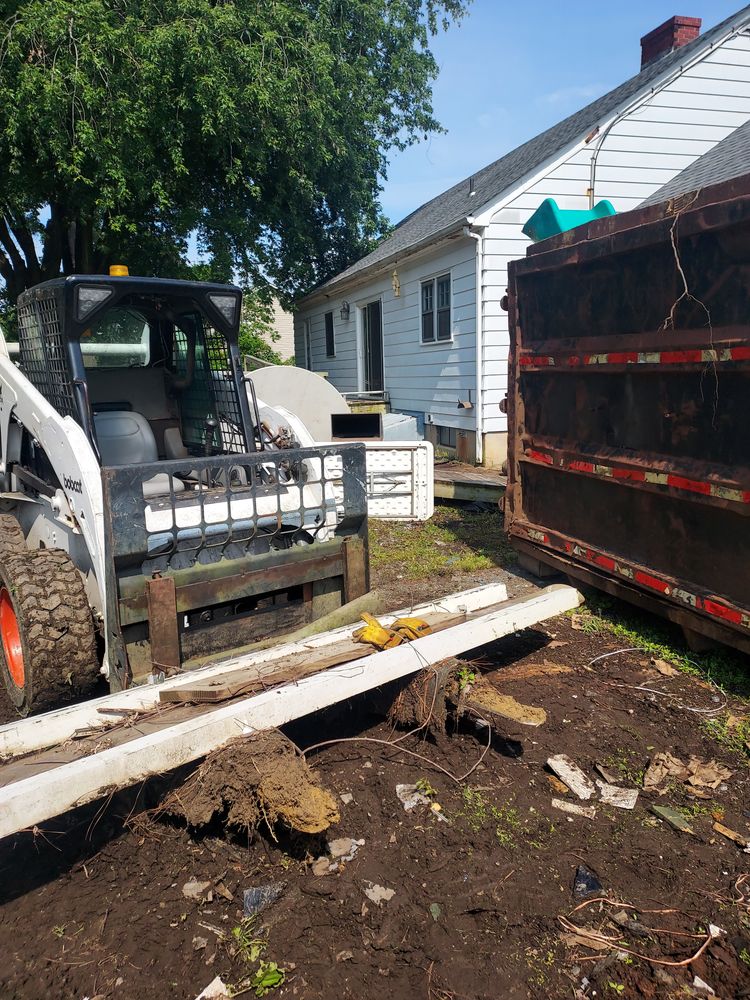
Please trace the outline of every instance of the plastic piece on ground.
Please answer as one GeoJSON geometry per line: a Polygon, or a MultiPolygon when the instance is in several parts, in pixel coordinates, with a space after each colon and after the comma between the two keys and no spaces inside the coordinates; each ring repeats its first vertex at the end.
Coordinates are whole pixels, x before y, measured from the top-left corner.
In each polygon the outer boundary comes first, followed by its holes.
{"type": "Polygon", "coordinates": [[[264,886],[252,887],[244,890],[243,895],[243,910],[245,916],[252,916],[259,913],[277,900],[281,895],[285,887],[285,883],[272,883],[264,886]]]}
{"type": "Polygon", "coordinates": [[[584,864],[578,866],[575,874],[573,886],[573,895],[575,899],[582,900],[588,896],[601,893],[603,888],[599,879],[595,873],[584,864]]]}

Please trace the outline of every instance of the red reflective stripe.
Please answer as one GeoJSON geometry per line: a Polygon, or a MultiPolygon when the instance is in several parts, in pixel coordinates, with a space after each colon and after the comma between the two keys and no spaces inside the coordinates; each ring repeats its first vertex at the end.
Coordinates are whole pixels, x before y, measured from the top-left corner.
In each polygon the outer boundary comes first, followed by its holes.
{"type": "Polygon", "coordinates": [[[702,350],[668,351],[662,352],[659,358],[660,362],[664,364],[686,363],[703,362],[702,350]]]}
{"type": "Polygon", "coordinates": [[[555,362],[553,357],[545,356],[521,355],[519,358],[519,364],[523,366],[540,366],[544,367],[553,366],[555,362]]]}
{"type": "Polygon", "coordinates": [[[594,555],[593,561],[598,565],[614,573],[616,567],[615,561],[612,558],[601,555],[594,555]]]}
{"type": "Polygon", "coordinates": [[[719,604],[708,599],[704,599],[703,604],[706,611],[710,614],[735,624],[742,624],[742,616],[740,612],[721,604],[719,604]]]}
{"type": "Polygon", "coordinates": [[[592,463],[576,460],[574,460],[569,463],[569,468],[574,471],[578,471],[590,473],[594,473],[594,466],[592,463]]]}
{"type": "Polygon", "coordinates": [[[750,347],[738,347],[730,349],[730,356],[733,361],[750,360],[750,347]]]}
{"type": "Polygon", "coordinates": [[[553,457],[545,453],[530,449],[526,451],[526,456],[534,461],[540,462],[544,464],[553,465],[553,457]]]}
{"type": "Polygon", "coordinates": [[[638,363],[638,352],[611,352],[606,355],[608,365],[609,364],[623,364],[638,363]]]}
{"type": "Polygon", "coordinates": [[[665,594],[669,593],[670,587],[664,581],[650,575],[641,571],[635,571],[634,578],[636,582],[665,594]]]}
{"type": "Polygon", "coordinates": [[[645,472],[638,470],[619,468],[612,468],[613,478],[641,482],[645,481],[645,472]]]}
{"type": "Polygon", "coordinates": [[[673,487],[710,496],[711,490],[711,484],[707,482],[698,481],[679,476],[670,473],[667,478],[667,485],[673,487]]]}

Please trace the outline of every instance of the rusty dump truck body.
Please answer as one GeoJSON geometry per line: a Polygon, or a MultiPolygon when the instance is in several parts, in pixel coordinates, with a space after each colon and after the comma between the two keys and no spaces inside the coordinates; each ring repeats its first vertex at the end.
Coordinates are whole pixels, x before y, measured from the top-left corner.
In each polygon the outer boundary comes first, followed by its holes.
{"type": "Polygon", "coordinates": [[[657,205],[601,220],[531,247],[527,257],[511,264],[509,294],[511,350],[508,410],[510,432],[506,524],[515,547],[531,557],[611,593],[661,613],[685,627],[750,652],[750,182],[748,176],[657,205]]]}

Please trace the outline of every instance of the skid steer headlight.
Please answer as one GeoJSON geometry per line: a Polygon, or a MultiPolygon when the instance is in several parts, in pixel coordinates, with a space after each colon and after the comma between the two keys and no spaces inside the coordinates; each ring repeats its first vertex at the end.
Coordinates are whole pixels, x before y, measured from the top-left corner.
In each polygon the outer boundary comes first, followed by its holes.
{"type": "Polygon", "coordinates": [[[238,301],[238,296],[230,294],[209,294],[208,298],[211,303],[225,319],[229,325],[235,325],[237,317],[238,301]]]}
{"type": "Polygon", "coordinates": [[[79,322],[83,320],[93,311],[97,308],[113,294],[113,290],[104,287],[78,286],[76,294],[76,318],[79,322]]]}

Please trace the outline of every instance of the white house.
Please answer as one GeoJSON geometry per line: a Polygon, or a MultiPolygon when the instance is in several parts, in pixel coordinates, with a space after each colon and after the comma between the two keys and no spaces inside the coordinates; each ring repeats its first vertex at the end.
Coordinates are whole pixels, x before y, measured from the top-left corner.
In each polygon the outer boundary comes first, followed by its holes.
{"type": "Polygon", "coordinates": [[[524,255],[527,243],[521,228],[546,197],[553,197],[561,208],[583,208],[607,198],[619,212],[633,209],[750,118],[750,6],[700,35],[700,19],[674,17],[641,39],[642,70],[622,85],[430,201],[405,218],[373,252],[299,300],[295,317],[296,363],[325,373],[341,392],[386,392],[393,410],[415,414],[432,442],[453,449],[463,459],[496,466],[505,458],[506,420],[498,407],[507,390],[508,319],[500,304],[506,288],[508,261],[524,255]]]}

